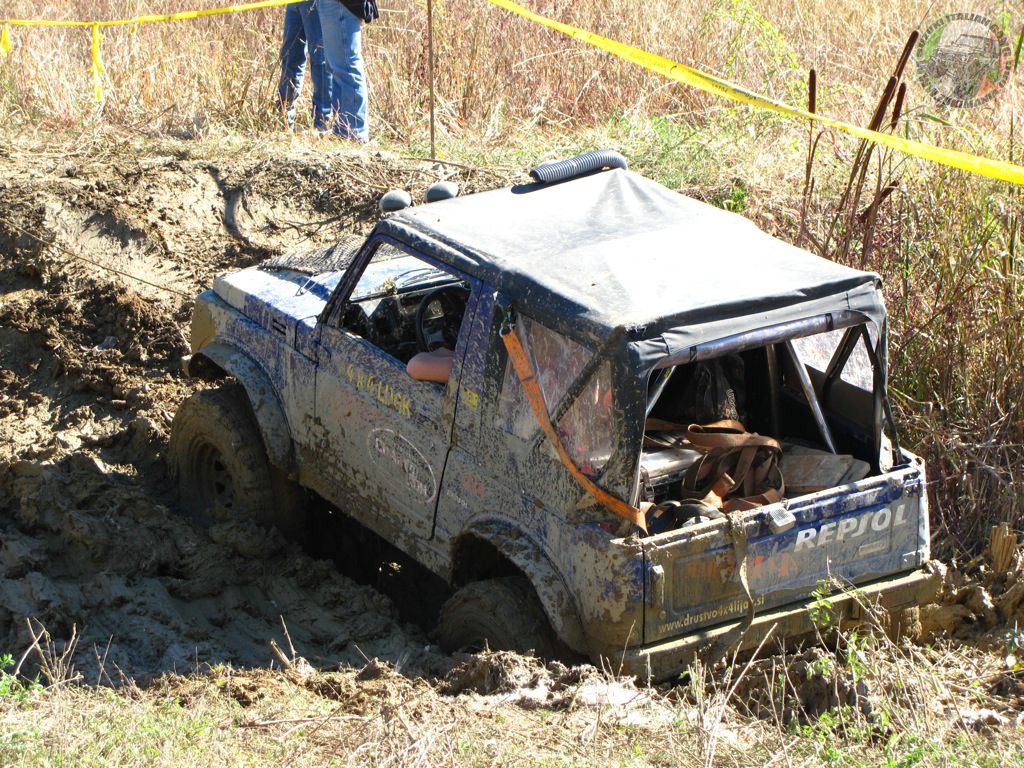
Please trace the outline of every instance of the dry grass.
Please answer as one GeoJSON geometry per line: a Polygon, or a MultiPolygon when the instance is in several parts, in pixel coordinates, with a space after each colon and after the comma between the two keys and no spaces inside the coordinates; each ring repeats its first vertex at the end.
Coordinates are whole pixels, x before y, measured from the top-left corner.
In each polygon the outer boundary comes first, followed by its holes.
{"type": "MultiPolygon", "coordinates": [[[[540,0],[529,5],[540,12],[731,78],[781,99],[802,100],[808,68],[816,67],[820,84],[819,107],[824,111],[865,121],[874,104],[876,83],[889,70],[911,28],[960,6],[937,1],[927,8],[910,2],[873,6],[854,0],[832,3],[825,15],[817,3],[740,0],[717,0],[702,7],[659,0],[642,8],[617,0],[569,3],[540,0]]],[[[452,134],[504,138],[535,126],[577,127],[602,122],[612,114],[668,115],[703,123],[726,106],[492,7],[482,0],[438,0],[435,12],[438,101],[441,127],[452,134]]],[[[103,48],[109,86],[101,118],[116,124],[158,127],[195,119],[249,129],[275,127],[276,52],[283,10],[274,9],[208,19],[105,31],[103,48]]],[[[77,125],[97,118],[90,87],[87,30],[13,29],[17,50],[0,68],[0,88],[10,113],[30,123],[41,121],[77,125]]],[[[372,92],[372,109],[378,125],[394,138],[422,139],[427,113],[425,2],[393,0],[364,35],[372,92]]],[[[73,0],[67,3],[10,0],[2,12],[13,17],[76,19],[119,18],[212,5],[198,0],[73,0]]],[[[1005,125],[1006,107],[993,111],[992,125],[1005,125]]]]}
{"type": "Polygon", "coordinates": [[[965,648],[901,648],[873,636],[847,636],[832,652],[819,648],[693,672],[686,683],[673,689],[646,690],[598,673],[542,667],[535,661],[498,653],[476,662],[499,666],[520,684],[491,693],[443,694],[443,686],[401,676],[381,664],[341,672],[240,670],[223,665],[188,677],[166,676],[144,690],[129,683],[118,690],[59,685],[0,696],[0,765],[336,765],[340,766],[627,765],[763,765],[906,766],[940,764],[996,766],[1023,760],[1018,698],[1024,689],[1019,679],[999,668],[996,656],[965,648]]]}

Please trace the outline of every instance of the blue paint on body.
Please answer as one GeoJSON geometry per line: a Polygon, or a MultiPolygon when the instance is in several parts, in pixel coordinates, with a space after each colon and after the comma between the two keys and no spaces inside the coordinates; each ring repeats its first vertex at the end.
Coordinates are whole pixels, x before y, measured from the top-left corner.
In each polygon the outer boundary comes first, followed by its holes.
{"type": "MultiPolygon", "coordinates": [[[[553,576],[534,586],[555,626],[571,636],[574,621],[580,626],[590,655],[611,654],[727,620],[743,610],[730,608],[740,593],[735,550],[723,523],[700,539],[685,529],[651,538],[617,538],[600,526],[612,516],[601,509],[580,504],[582,492],[540,437],[526,440],[505,431],[499,409],[506,357],[496,334],[501,314],[499,283],[485,254],[455,254],[457,243],[440,243],[410,228],[382,222],[348,270],[315,275],[253,268],[218,277],[213,290],[198,297],[208,308],[216,329],[206,342],[222,341],[244,351],[269,379],[285,413],[296,458],[290,474],[445,578],[453,576],[460,536],[478,529],[525,562],[543,562],[553,576]],[[410,255],[374,264],[376,285],[428,290],[452,274],[471,291],[448,385],[410,380],[401,361],[338,324],[344,301],[379,243],[420,257],[420,267],[410,269],[410,255]],[[654,589],[654,568],[663,581],[654,589]]],[[[831,492],[788,501],[797,524],[789,531],[771,535],[762,517],[748,527],[748,570],[761,609],[805,598],[821,578],[834,577],[855,583],[908,570],[927,558],[927,511],[921,495],[922,472],[917,470],[880,476],[831,492]]],[[[616,382],[614,454],[600,482],[626,496],[636,476],[646,385],[634,392],[643,365],[625,336],[604,339],[616,382]]],[[[569,323],[576,306],[568,300],[548,309],[569,323]]],[[[513,277],[501,273],[502,291],[513,277]]]]}

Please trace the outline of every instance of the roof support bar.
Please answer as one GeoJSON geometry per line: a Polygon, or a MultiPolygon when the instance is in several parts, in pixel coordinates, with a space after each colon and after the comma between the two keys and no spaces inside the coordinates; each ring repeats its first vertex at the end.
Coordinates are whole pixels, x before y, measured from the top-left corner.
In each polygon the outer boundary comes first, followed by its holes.
{"type": "Polygon", "coordinates": [[[866,326],[861,326],[861,333],[874,372],[874,389],[876,398],[880,396],[884,415],[890,431],[894,457],[897,465],[904,464],[904,457],[900,448],[897,430],[885,384],[885,375],[879,355],[873,346],[866,326]]]}
{"type": "Polygon", "coordinates": [[[867,319],[862,313],[850,310],[841,310],[766,327],[755,330],[718,339],[675,351],[659,361],[654,368],[659,369],[733,354],[794,338],[802,337],[863,323],[867,319]]]}
{"type": "Polygon", "coordinates": [[[669,380],[676,369],[674,365],[673,367],[662,369],[656,373],[657,379],[653,389],[648,396],[645,415],[649,417],[654,408],[664,391],[669,380]]]}
{"type": "Polygon", "coordinates": [[[776,344],[769,344],[765,346],[770,398],[770,420],[772,431],[772,436],[779,440],[781,434],[780,403],[781,379],[777,354],[776,344]]]}
{"type": "Polygon", "coordinates": [[[791,340],[785,340],[785,346],[794,364],[804,394],[823,439],[830,452],[836,455],[837,451],[832,435],[817,397],[807,369],[794,345],[791,340]]]}

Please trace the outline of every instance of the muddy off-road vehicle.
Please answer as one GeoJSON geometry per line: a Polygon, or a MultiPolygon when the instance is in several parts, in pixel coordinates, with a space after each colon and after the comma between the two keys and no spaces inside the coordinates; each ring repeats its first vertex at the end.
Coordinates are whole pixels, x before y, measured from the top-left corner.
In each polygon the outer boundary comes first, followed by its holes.
{"type": "Polygon", "coordinates": [[[844,621],[862,620],[872,604],[891,613],[918,606],[933,593],[924,470],[921,460],[899,448],[886,394],[886,318],[878,276],[830,262],[773,238],[740,216],[682,196],[630,171],[616,153],[598,152],[536,168],[533,183],[461,197],[433,192],[441,200],[397,210],[382,218],[365,241],[280,258],[218,278],[195,302],[188,373],[221,382],[190,397],[174,417],[169,454],[186,505],[204,515],[246,514],[290,532],[303,529],[307,495],[313,492],[447,581],[454,590],[441,610],[435,637],[448,649],[484,646],[551,653],[568,649],[656,680],[678,673],[698,652],[755,646],[768,638],[789,638],[812,631],[811,607],[844,621]],[[413,375],[425,357],[434,366],[430,381],[413,375]]]}

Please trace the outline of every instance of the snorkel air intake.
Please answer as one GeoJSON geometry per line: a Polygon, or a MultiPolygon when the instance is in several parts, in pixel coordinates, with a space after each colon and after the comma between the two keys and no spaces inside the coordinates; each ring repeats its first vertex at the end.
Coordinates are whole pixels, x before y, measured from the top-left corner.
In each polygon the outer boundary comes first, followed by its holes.
{"type": "Polygon", "coordinates": [[[564,181],[607,168],[616,168],[628,170],[628,164],[625,158],[618,152],[606,149],[593,151],[560,161],[554,161],[541,164],[530,171],[530,176],[538,182],[549,184],[564,181]]]}

